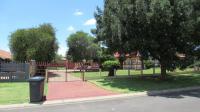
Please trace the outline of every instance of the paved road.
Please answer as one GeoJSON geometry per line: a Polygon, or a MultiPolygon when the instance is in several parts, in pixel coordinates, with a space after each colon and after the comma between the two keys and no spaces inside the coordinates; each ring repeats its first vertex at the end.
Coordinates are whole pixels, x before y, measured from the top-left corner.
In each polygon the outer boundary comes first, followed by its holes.
{"type": "Polygon", "coordinates": [[[70,104],[54,105],[33,107],[29,108],[25,108],[8,110],[0,110],[0,112],[200,112],[200,90],[196,90],[196,91],[183,92],[179,93],[167,94],[163,95],[151,96],[142,96],[123,98],[114,99],[110,100],[100,101],[89,102],[70,104]]]}

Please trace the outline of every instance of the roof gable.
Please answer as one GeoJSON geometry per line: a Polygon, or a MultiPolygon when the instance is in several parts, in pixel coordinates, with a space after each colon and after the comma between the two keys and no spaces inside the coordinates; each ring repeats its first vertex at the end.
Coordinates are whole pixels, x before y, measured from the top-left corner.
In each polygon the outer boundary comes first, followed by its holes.
{"type": "Polygon", "coordinates": [[[11,59],[12,58],[11,53],[3,50],[0,50],[0,58],[5,59],[11,59]]]}

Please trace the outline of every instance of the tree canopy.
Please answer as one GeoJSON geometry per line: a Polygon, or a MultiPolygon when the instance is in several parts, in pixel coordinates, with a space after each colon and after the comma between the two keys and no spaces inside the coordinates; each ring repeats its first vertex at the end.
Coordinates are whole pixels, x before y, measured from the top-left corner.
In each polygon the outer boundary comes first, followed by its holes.
{"type": "Polygon", "coordinates": [[[100,48],[99,44],[94,42],[95,38],[86,33],[82,32],[83,31],[79,31],[75,33],[70,35],[67,39],[67,45],[69,48],[67,55],[72,57],[73,61],[78,62],[78,61],[82,61],[84,59],[88,60],[92,60],[96,59],[100,56],[101,52],[101,48],[100,48]]]}
{"type": "Polygon", "coordinates": [[[103,41],[104,44],[113,52],[117,51],[121,53],[129,53],[135,51],[139,51],[143,59],[150,56],[160,61],[161,67],[161,74],[164,79],[166,74],[166,70],[173,70],[177,67],[183,68],[192,63],[194,55],[194,50],[200,43],[199,27],[200,22],[199,7],[200,3],[196,0],[105,0],[104,10],[97,8],[95,15],[97,22],[96,30],[93,30],[93,33],[95,33],[99,41],[103,41]],[[179,57],[179,54],[185,54],[186,57],[183,59],[179,57]]]}
{"type": "Polygon", "coordinates": [[[58,47],[58,46],[55,35],[55,29],[49,24],[43,24],[39,26],[40,27],[25,29],[19,29],[11,34],[9,38],[9,43],[10,49],[13,55],[15,61],[26,61],[30,60],[43,61],[52,61],[55,57],[58,47]]]}

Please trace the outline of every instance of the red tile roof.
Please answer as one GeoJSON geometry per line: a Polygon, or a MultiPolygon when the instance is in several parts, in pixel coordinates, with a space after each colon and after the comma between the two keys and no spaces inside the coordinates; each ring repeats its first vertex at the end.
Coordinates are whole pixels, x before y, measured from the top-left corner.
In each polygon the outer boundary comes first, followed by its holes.
{"type": "Polygon", "coordinates": [[[0,58],[5,59],[11,59],[12,58],[11,53],[3,50],[0,50],[0,58]]]}
{"type": "MultiPolygon", "coordinates": [[[[131,52],[133,53],[128,53],[124,55],[127,57],[140,57],[140,53],[138,52],[131,52]]],[[[121,54],[119,52],[115,52],[114,55],[115,58],[119,58],[121,54]]]]}

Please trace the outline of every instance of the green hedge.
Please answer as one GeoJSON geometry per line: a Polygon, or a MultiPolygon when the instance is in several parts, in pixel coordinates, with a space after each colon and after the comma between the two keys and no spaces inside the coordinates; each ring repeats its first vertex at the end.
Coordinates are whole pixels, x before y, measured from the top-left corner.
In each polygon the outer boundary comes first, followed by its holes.
{"type": "Polygon", "coordinates": [[[104,70],[109,70],[111,68],[118,68],[120,65],[119,61],[115,60],[116,61],[110,60],[109,61],[105,61],[102,65],[104,70]]]}

